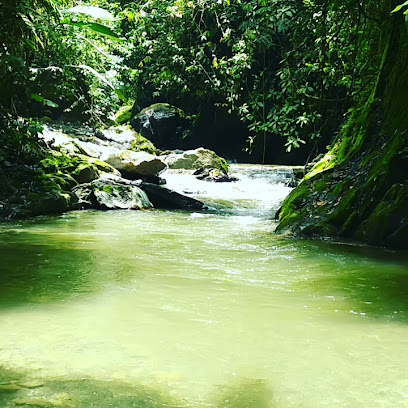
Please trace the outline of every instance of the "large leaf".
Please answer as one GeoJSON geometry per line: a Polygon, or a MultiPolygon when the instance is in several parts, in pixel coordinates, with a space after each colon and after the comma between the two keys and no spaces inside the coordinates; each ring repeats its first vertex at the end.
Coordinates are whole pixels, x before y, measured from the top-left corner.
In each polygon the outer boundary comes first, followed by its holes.
{"type": "Polygon", "coordinates": [[[104,21],[110,21],[114,20],[114,18],[113,14],[102,8],[94,6],[78,6],[68,9],[64,10],[64,12],[66,12],[76,14],[85,14],[97,19],[104,21]]]}
{"type": "Polygon", "coordinates": [[[123,102],[127,102],[126,98],[121,91],[117,88],[104,76],[91,67],[90,67],[86,65],[82,64],[80,65],[71,65],[74,67],[82,69],[87,71],[91,73],[98,79],[103,83],[111,88],[118,96],[123,102]]]}
{"type": "Polygon", "coordinates": [[[408,0],[403,3],[397,6],[391,13],[395,13],[401,10],[403,7],[408,6],[408,0]]]}
{"type": "Polygon", "coordinates": [[[125,41],[116,34],[116,33],[106,26],[103,25],[98,23],[73,22],[67,19],[65,19],[61,21],[62,24],[66,24],[83,28],[88,28],[94,32],[101,35],[105,36],[113,40],[123,42],[121,41],[125,41]]]}
{"type": "Polygon", "coordinates": [[[49,100],[45,98],[40,95],[36,94],[31,94],[31,98],[36,101],[44,105],[46,105],[50,107],[57,108],[59,107],[59,105],[50,100],[49,100]]]}

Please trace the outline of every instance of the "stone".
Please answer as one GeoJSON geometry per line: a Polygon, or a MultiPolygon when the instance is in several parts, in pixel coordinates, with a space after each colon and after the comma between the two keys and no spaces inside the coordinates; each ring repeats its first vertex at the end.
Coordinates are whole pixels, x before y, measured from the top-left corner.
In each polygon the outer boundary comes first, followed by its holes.
{"type": "Polygon", "coordinates": [[[126,178],[133,180],[155,176],[156,176],[167,167],[165,163],[156,156],[143,152],[134,152],[130,150],[112,154],[105,161],[119,171],[126,178]]]}
{"type": "Polygon", "coordinates": [[[140,186],[146,193],[154,207],[160,209],[168,209],[197,210],[203,210],[207,207],[201,202],[195,199],[188,197],[166,188],[158,185],[144,182],[142,182],[140,186]]]}
{"type": "Polygon", "coordinates": [[[200,168],[193,173],[196,177],[199,180],[211,182],[234,182],[239,180],[235,177],[231,177],[223,172],[217,169],[206,169],[200,168]]]}
{"type": "Polygon", "coordinates": [[[126,106],[122,106],[115,114],[115,118],[117,123],[120,124],[129,123],[131,119],[133,106],[131,105],[124,105],[126,106]]]}
{"type": "MultiPolygon", "coordinates": [[[[166,103],[156,103],[146,108],[139,112],[133,112],[133,116],[131,120],[132,127],[144,137],[148,139],[158,148],[162,150],[170,149],[181,148],[183,144],[183,139],[186,137],[191,126],[191,120],[180,109],[166,103]]],[[[135,104],[134,110],[137,109],[135,104]]]]}
{"type": "Polygon", "coordinates": [[[72,173],[71,171],[71,176],[80,184],[84,183],[88,183],[99,178],[99,172],[96,166],[91,163],[85,163],[80,163],[77,167],[72,173]]]}
{"type": "Polygon", "coordinates": [[[144,151],[151,154],[156,154],[156,149],[152,142],[142,136],[128,125],[126,126],[116,126],[105,129],[98,129],[97,134],[98,138],[102,139],[108,142],[115,147],[122,150],[131,150],[136,152],[140,151],[144,151]]]}
{"type": "Polygon", "coordinates": [[[102,178],[89,183],[77,186],[73,191],[78,199],[78,208],[93,208],[105,210],[116,209],[133,209],[135,210],[151,208],[152,204],[149,200],[145,192],[139,188],[139,183],[121,179],[111,174],[111,178],[102,178]]]}
{"type": "Polygon", "coordinates": [[[179,153],[173,153],[165,156],[164,161],[170,169],[184,169],[189,170],[208,169],[217,170],[225,175],[228,175],[228,165],[225,160],[212,151],[201,147],[194,150],[189,150],[179,153]]]}

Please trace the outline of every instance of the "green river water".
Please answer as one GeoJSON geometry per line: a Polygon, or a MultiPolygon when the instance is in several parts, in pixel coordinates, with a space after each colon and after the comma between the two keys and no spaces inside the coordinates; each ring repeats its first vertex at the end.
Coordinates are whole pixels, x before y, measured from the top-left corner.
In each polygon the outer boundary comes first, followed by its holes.
{"type": "MultiPolygon", "coordinates": [[[[158,211],[74,212],[59,216],[2,224],[0,230],[0,407],[117,407],[318,408],[322,407],[383,408],[408,407],[408,254],[348,244],[287,238],[274,235],[271,214],[288,190],[276,181],[257,178],[255,173],[246,173],[247,190],[231,185],[216,186],[216,192],[201,191],[196,194],[218,209],[202,213],[158,211]],[[244,196],[257,188],[262,199],[244,196]]],[[[171,184],[184,190],[176,177],[171,184]]]]}

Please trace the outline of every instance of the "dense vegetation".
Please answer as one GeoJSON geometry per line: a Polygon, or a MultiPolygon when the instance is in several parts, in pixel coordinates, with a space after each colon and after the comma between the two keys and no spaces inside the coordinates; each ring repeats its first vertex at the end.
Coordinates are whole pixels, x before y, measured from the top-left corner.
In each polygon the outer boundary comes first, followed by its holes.
{"type": "MultiPolygon", "coordinates": [[[[217,0],[92,1],[83,5],[69,0],[6,0],[0,4],[0,59],[0,132],[1,144],[0,165],[20,164],[41,166],[46,150],[36,138],[40,123],[56,120],[75,120],[101,126],[112,122],[118,109],[124,119],[132,107],[135,112],[155,102],[167,102],[194,116],[198,128],[210,117],[230,117],[245,123],[245,147],[260,162],[281,159],[285,150],[292,151],[307,144],[302,160],[311,159],[331,146],[330,155],[319,164],[318,170],[348,165],[350,170],[341,170],[341,177],[347,177],[348,172],[363,174],[358,184],[366,177],[378,177],[379,165],[384,182],[377,194],[382,197],[397,183],[406,185],[406,177],[393,179],[381,163],[391,161],[382,156],[391,145],[393,154],[405,151],[404,127],[406,114],[401,90],[405,87],[406,37],[403,14],[408,5],[390,0],[302,0],[217,0]],[[397,134],[401,135],[398,144],[393,137],[397,134]]],[[[359,203],[369,199],[370,188],[355,202],[347,201],[345,215],[323,229],[323,233],[355,236],[357,224],[367,221],[376,204],[350,219],[350,213],[359,212],[359,203]]],[[[291,197],[281,214],[285,227],[312,215],[303,206],[307,200],[291,197]]],[[[330,179],[324,184],[309,181],[313,192],[317,183],[326,196],[316,201],[329,203],[347,195],[343,190],[329,195],[330,179]]],[[[231,151],[243,142],[228,138],[231,151]]],[[[306,191],[307,180],[293,194],[306,191]]],[[[198,142],[205,144],[202,135],[212,129],[204,129],[198,142]]],[[[322,229],[308,228],[310,233],[321,233],[322,229]]]]}

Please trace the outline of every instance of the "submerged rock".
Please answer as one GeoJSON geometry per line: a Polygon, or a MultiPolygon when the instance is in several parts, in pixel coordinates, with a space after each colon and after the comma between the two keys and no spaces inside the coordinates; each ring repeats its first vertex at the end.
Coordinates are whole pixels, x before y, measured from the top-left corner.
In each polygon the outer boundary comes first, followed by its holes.
{"type": "Polygon", "coordinates": [[[201,202],[195,199],[188,197],[166,188],[158,185],[144,182],[142,182],[140,186],[147,194],[151,202],[155,208],[162,209],[172,209],[195,210],[202,210],[207,207],[201,202]]]}
{"type": "Polygon", "coordinates": [[[131,120],[131,124],[134,129],[149,140],[160,149],[171,149],[180,148],[191,124],[190,119],[179,109],[166,103],[158,103],[150,106],[137,113],[133,111],[133,117],[131,120]]]}
{"type": "Polygon", "coordinates": [[[106,178],[102,178],[89,183],[80,185],[74,188],[74,193],[78,199],[78,204],[79,208],[93,208],[106,210],[109,209],[144,209],[151,208],[152,204],[149,200],[145,192],[139,188],[140,183],[132,182],[118,178],[112,179],[106,178]]]}

